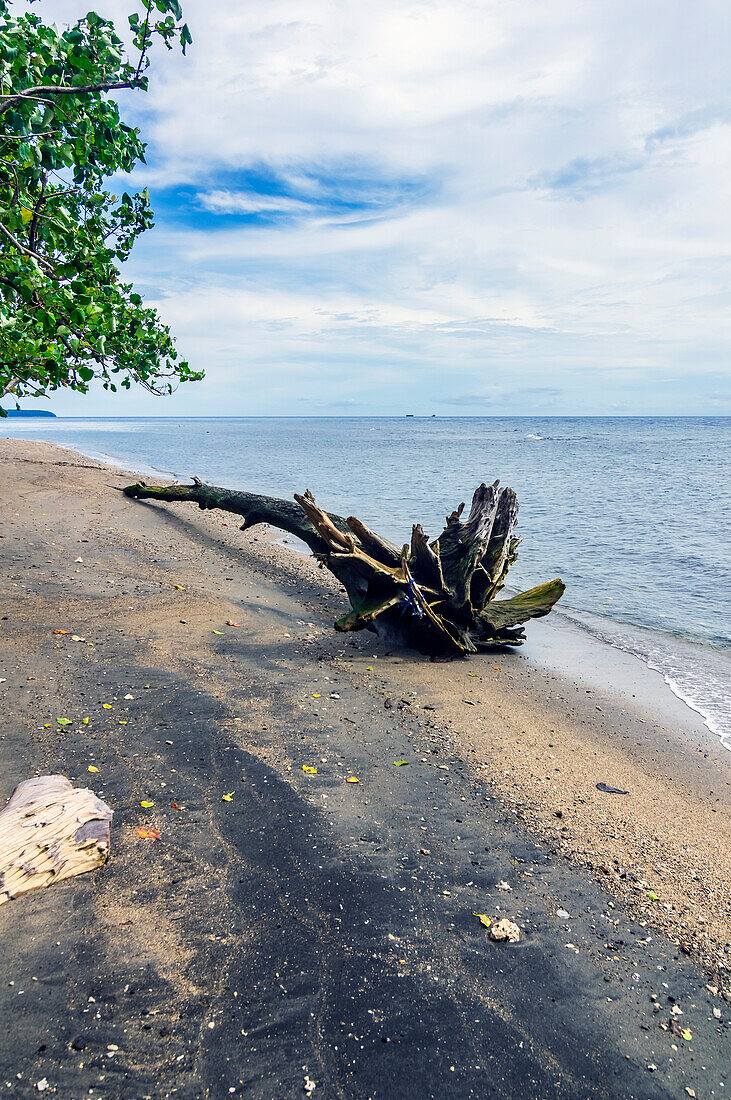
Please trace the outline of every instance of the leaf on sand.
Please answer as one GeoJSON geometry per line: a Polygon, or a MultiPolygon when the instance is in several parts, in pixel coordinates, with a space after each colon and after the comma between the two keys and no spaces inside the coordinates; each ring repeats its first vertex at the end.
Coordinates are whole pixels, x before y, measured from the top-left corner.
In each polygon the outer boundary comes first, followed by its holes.
{"type": "Polygon", "coordinates": [[[373,672],[374,670],[375,669],[371,666],[367,666],[366,669],[366,671],[373,672]]]}
{"type": "Polygon", "coordinates": [[[58,725],[63,726],[67,726],[72,724],[72,720],[65,718],[57,718],[58,725]]]}
{"type": "Polygon", "coordinates": [[[235,621],[231,620],[227,620],[225,624],[231,627],[240,627],[241,624],[235,621]]]}
{"type": "Polygon", "coordinates": [[[225,633],[214,629],[212,632],[213,633],[217,635],[222,635],[225,633]]]}
{"type": "Polygon", "coordinates": [[[87,770],[91,773],[99,773],[99,768],[93,765],[89,765],[87,770]]]}
{"type": "Polygon", "coordinates": [[[651,901],[656,901],[660,900],[659,895],[654,891],[650,890],[647,894],[648,899],[651,901]]]}
{"type": "Polygon", "coordinates": [[[409,762],[406,760],[401,759],[393,762],[394,766],[400,767],[403,766],[408,766],[409,762]]]}
{"type": "Polygon", "coordinates": [[[596,789],[604,793],[627,795],[629,792],[609,785],[603,782],[601,782],[596,784],[596,789]]]}
{"type": "Polygon", "coordinates": [[[107,703],[103,703],[102,705],[103,709],[112,709],[112,705],[107,703]]]}
{"type": "Polygon", "coordinates": [[[184,591],[184,586],[177,584],[173,584],[173,588],[179,591],[184,591]]]}
{"type": "Polygon", "coordinates": [[[146,800],[142,800],[139,805],[143,808],[150,808],[154,805],[154,801],[146,800]]]}
{"type": "Polygon", "coordinates": [[[492,669],[496,671],[500,671],[501,670],[499,666],[492,666],[492,669]]]}
{"type": "Polygon", "coordinates": [[[118,720],[118,724],[120,724],[124,725],[128,724],[128,720],[118,720]]]}
{"type": "Polygon", "coordinates": [[[302,765],[302,770],[307,774],[317,774],[317,768],[313,766],[302,765]]]}
{"type": "Polygon", "coordinates": [[[477,917],[482,925],[486,928],[490,928],[492,923],[491,918],[485,914],[473,913],[473,916],[477,917]]]}
{"type": "Polygon", "coordinates": [[[87,716],[82,719],[82,724],[84,725],[88,725],[89,723],[89,717],[87,716]]]}
{"type": "Polygon", "coordinates": [[[136,834],[143,839],[152,839],[157,840],[161,839],[161,835],[157,829],[150,827],[140,826],[135,829],[136,834]]]}
{"type": "Polygon", "coordinates": [[[314,698],[321,698],[321,693],[316,693],[318,692],[312,694],[313,699],[314,698]]]}
{"type": "Polygon", "coordinates": [[[346,782],[349,783],[353,784],[355,783],[359,783],[359,778],[354,775],[352,775],[346,778],[346,782]]]}
{"type": "Polygon", "coordinates": [[[692,1032],[687,1028],[682,1028],[681,1031],[682,1038],[687,1041],[692,1041],[692,1032]]]}
{"type": "Polygon", "coordinates": [[[230,802],[233,800],[234,792],[229,792],[222,795],[222,800],[226,802],[230,802]]]}
{"type": "Polygon", "coordinates": [[[56,635],[67,635],[71,633],[70,631],[58,629],[56,629],[52,632],[56,635]]]}

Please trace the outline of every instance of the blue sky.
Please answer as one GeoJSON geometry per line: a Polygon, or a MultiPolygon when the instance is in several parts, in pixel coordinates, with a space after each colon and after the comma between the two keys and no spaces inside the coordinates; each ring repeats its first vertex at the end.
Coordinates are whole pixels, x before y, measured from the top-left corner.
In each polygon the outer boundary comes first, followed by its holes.
{"type": "MultiPolygon", "coordinates": [[[[173,328],[181,352],[208,377],[162,402],[140,391],[123,395],[55,396],[50,407],[62,415],[311,415],[415,413],[469,414],[729,414],[731,99],[731,5],[720,0],[443,0],[368,0],[187,1],[183,7],[195,41],[187,56],[157,55],[148,96],[123,94],[124,109],[148,139],[148,164],[132,181],[150,187],[158,224],[138,245],[129,272],[173,328]]],[[[42,0],[46,15],[62,22],[82,10],[73,0],[42,0]]],[[[96,8],[125,24],[129,3],[98,1],[96,8]]]]}

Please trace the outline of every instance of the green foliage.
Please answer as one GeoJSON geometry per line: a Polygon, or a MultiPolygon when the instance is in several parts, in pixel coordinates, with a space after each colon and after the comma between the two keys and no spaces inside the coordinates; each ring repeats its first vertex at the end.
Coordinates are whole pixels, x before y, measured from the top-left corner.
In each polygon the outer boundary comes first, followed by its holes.
{"type": "Polygon", "coordinates": [[[120,268],[140,234],[154,224],[148,191],[116,197],[104,185],[116,173],[129,173],[144,157],[145,148],[136,129],[124,124],[110,92],[126,89],[146,90],[150,47],[158,40],[170,49],[177,40],[184,50],[192,40],[177,0],[141,0],[141,11],[128,17],[136,56],[130,59],[112,23],[92,11],[63,31],[47,24],[32,10],[15,17],[9,0],[0,0],[0,396],[40,396],[64,386],[85,393],[94,377],[112,391],[138,382],[154,393],[170,393],[179,382],[202,378],[179,358],[168,328],[123,278],[120,268]]]}

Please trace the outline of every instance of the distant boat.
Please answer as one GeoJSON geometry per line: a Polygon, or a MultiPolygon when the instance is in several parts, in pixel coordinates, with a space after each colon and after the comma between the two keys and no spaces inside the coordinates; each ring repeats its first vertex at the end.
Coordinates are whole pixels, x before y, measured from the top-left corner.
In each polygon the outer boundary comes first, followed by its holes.
{"type": "Polygon", "coordinates": [[[414,416],[414,414],[406,414],[406,417],[409,418],[411,417],[412,419],[414,416]]]}

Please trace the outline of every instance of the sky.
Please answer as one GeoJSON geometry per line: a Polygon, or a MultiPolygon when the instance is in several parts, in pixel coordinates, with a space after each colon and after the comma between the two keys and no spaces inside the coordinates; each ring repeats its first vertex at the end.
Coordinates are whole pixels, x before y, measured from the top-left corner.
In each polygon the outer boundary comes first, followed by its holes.
{"type": "MultiPolygon", "coordinates": [[[[157,225],[139,241],[127,272],[170,325],[182,355],[208,376],[162,400],[137,389],[128,394],[54,395],[49,406],[60,415],[637,415],[730,414],[731,92],[731,4],[722,0],[358,0],[183,0],[194,43],[186,56],[156,52],[148,95],[120,93],[123,111],[148,141],[147,163],[126,185],[149,186],[157,225]]],[[[78,0],[40,0],[44,17],[62,24],[87,10],[78,0]]],[[[125,25],[132,1],[96,0],[95,9],[125,25]]]]}

